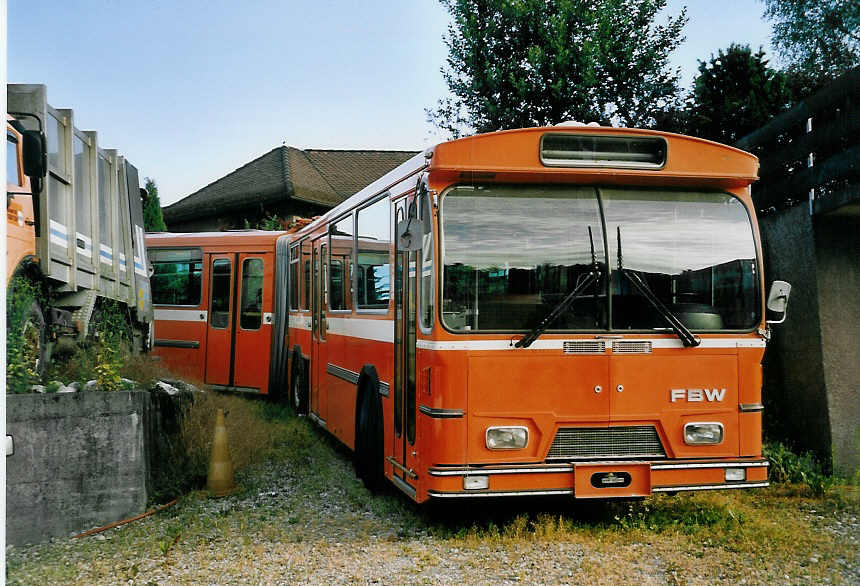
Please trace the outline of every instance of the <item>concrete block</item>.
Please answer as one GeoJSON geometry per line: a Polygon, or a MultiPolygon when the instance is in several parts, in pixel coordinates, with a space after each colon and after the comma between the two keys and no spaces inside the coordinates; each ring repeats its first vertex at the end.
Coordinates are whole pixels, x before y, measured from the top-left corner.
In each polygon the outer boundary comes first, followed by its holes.
{"type": "Polygon", "coordinates": [[[150,395],[145,391],[99,392],[80,391],[76,393],[16,395],[7,395],[7,433],[14,437],[16,453],[7,459],[6,516],[7,543],[18,544],[43,541],[53,537],[61,537],[127,518],[144,511],[147,501],[148,464],[146,418],[151,416],[150,395]]]}

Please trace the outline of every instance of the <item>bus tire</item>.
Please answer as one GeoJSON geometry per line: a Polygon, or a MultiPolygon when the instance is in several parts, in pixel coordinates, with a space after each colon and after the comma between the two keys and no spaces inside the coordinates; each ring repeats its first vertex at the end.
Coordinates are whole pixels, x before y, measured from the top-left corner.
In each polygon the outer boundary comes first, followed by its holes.
{"type": "Polygon", "coordinates": [[[377,389],[373,385],[366,381],[359,395],[359,402],[357,406],[355,448],[354,461],[357,475],[372,493],[377,493],[384,487],[383,444],[383,428],[381,403],[377,389]]]}
{"type": "Polygon", "coordinates": [[[304,360],[298,351],[294,351],[292,361],[290,392],[290,403],[297,416],[308,415],[308,396],[307,373],[304,360]]]}

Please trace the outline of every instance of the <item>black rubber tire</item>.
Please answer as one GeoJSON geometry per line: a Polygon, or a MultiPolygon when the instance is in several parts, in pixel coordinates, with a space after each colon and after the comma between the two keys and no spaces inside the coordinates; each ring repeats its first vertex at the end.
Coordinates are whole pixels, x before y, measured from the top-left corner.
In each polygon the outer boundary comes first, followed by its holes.
{"type": "Polygon", "coordinates": [[[354,461],[357,475],[371,492],[376,493],[385,487],[382,412],[378,392],[368,388],[361,393],[360,403],[357,407],[355,450],[354,461]]]}
{"type": "Polygon", "coordinates": [[[308,388],[306,372],[305,361],[298,352],[294,352],[292,360],[290,391],[290,404],[297,415],[303,416],[308,414],[308,388]]]}
{"type": "Polygon", "coordinates": [[[33,347],[27,352],[31,357],[33,364],[31,369],[37,377],[41,378],[44,374],[46,367],[47,330],[44,317],[38,302],[34,300],[30,307],[26,321],[24,322],[22,334],[26,341],[28,337],[33,347]]]}
{"type": "Polygon", "coordinates": [[[358,401],[356,407],[356,419],[353,461],[356,474],[357,477],[367,484],[368,467],[366,460],[366,455],[368,451],[367,444],[368,420],[370,411],[367,405],[366,393],[359,392],[358,401]]]}

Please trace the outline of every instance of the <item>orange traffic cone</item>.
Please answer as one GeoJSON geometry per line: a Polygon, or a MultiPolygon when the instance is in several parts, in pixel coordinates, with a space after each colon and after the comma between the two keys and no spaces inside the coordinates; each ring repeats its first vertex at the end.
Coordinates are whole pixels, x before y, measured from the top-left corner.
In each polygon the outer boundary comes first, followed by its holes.
{"type": "Polygon", "coordinates": [[[217,410],[213,442],[207,482],[207,489],[212,496],[220,497],[228,494],[234,490],[233,467],[228,444],[224,412],[222,408],[217,410]]]}

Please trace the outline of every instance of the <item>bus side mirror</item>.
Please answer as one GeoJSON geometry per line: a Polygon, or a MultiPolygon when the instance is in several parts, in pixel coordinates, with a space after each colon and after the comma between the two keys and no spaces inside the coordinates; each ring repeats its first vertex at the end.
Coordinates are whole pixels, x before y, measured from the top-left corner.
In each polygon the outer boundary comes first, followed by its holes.
{"type": "Polygon", "coordinates": [[[24,174],[30,177],[44,178],[47,173],[47,157],[44,134],[37,130],[27,130],[22,133],[23,140],[22,147],[22,151],[24,174]]]}
{"type": "Polygon", "coordinates": [[[404,251],[417,251],[421,249],[423,231],[423,227],[420,221],[416,218],[412,217],[398,222],[397,227],[397,245],[399,250],[404,251]]]}
{"type": "Polygon", "coordinates": [[[773,282],[767,301],[767,309],[772,312],[783,314],[780,320],[767,320],[767,323],[778,324],[785,322],[787,314],[787,305],[791,289],[790,283],[777,280],[773,282]]]}

